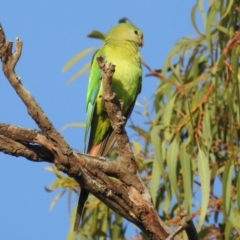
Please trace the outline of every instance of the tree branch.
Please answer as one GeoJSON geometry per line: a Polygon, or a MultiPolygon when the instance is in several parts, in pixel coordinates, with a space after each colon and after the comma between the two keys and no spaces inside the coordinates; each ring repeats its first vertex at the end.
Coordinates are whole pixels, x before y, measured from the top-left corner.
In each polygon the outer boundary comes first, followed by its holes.
{"type": "Polygon", "coordinates": [[[29,160],[31,161],[38,162],[46,162],[53,163],[53,157],[51,153],[45,148],[43,146],[26,144],[15,141],[5,136],[1,135],[0,136],[0,151],[6,154],[12,155],[17,157],[20,156],[24,157],[29,160]]]}
{"type": "MultiPolygon", "coordinates": [[[[124,126],[125,118],[122,116],[121,105],[115,98],[115,94],[111,91],[111,82],[114,71],[114,65],[110,63],[106,64],[101,57],[97,59],[101,68],[104,87],[103,99],[105,100],[105,106],[115,132],[119,149],[120,160],[117,162],[107,162],[101,157],[95,157],[85,154],[74,152],[61,135],[55,128],[31,94],[26,90],[22,84],[19,76],[15,73],[14,69],[17,62],[20,57],[22,49],[22,40],[16,39],[16,50],[12,55],[12,43],[7,40],[0,24],[0,56],[4,73],[6,77],[18,95],[27,107],[28,113],[37,124],[41,131],[19,127],[13,125],[0,123],[0,151],[15,156],[22,156],[30,160],[38,162],[43,161],[54,163],[58,169],[72,177],[83,187],[98,198],[114,211],[135,224],[151,239],[166,239],[172,231],[162,222],[154,208],[149,191],[143,182],[138,171],[138,167],[133,154],[124,126]]],[[[180,239],[178,236],[173,239],[180,239]]]]}
{"type": "Polygon", "coordinates": [[[187,235],[189,240],[197,240],[199,239],[197,233],[196,229],[193,223],[192,218],[187,212],[186,210],[183,210],[180,215],[181,215],[181,220],[179,224],[179,227],[170,235],[169,236],[166,240],[170,240],[174,239],[175,236],[182,231],[185,230],[185,231],[187,235]]]}

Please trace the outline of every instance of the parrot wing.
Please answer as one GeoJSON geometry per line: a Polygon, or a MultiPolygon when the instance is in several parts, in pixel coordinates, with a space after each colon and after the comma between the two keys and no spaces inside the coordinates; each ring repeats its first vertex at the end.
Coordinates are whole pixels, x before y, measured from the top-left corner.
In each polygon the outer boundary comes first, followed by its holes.
{"type": "MultiPolygon", "coordinates": [[[[116,141],[116,137],[114,132],[112,128],[112,126],[108,131],[105,137],[101,142],[100,149],[99,147],[98,154],[100,156],[106,156],[110,150],[113,146],[116,141]]],[[[126,124],[127,120],[130,116],[132,112],[138,95],[141,91],[142,85],[142,76],[139,80],[138,90],[134,100],[132,104],[129,107],[129,108],[124,116],[125,116],[126,120],[125,122],[126,124]]]]}
{"type": "Polygon", "coordinates": [[[100,50],[96,51],[92,58],[91,70],[89,80],[88,90],[87,92],[86,111],[87,111],[86,116],[86,124],[84,140],[84,152],[88,151],[87,150],[87,141],[89,133],[91,127],[92,119],[96,102],[97,95],[98,95],[101,83],[101,70],[98,65],[97,61],[94,61],[94,59],[99,52],[99,51],[100,50]]]}

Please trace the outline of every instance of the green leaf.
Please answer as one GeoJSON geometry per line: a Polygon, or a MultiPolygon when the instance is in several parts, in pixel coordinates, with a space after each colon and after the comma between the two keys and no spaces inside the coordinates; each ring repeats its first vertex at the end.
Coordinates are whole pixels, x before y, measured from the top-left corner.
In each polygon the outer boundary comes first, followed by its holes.
{"type": "MultiPolygon", "coordinates": [[[[168,102],[166,105],[165,109],[164,110],[163,122],[164,126],[168,126],[167,127],[171,125],[172,114],[175,102],[175,101],[177,94],[175,94],[168,102]]],[[[168,140],[172,137],[172,133],[170,131],[166,130],[167,131],[164,131],[165,138],[168,140]]]]}
{"type": "Polygon", "coordinates": [[[159,180],[161,176],[162,176],[164,172],[164,168],[161,150],[161,143],[160,138],[158,133],[159,129],[156,125],[151,131],[151,133],[150,133],[153,146],[155,152],[155,156],[152,167],[152,176],[150,186],[150,191],[154,205],[155,205],[156,201],[157,191],[158,193],[159,180]]]}
{"type": "Polygon", "coordinates": [[[66,240],[76,240],[78,235],[78,232],[73,231],[74,225],[76,214],[77,208],[77,204],[73,209],[71,214],[70,221],[70,229],[66,238],[66,240]]]}
{"type": "Polygon", "coordinates": [[[179,193],[177,183],[178,183],[177,172],[178,153],[179,151],[179,142],[177,141],[177,137],[175,137],[172,141],[167,149],[167,159],[168,173],[170,181],[170,184],[174,194],[175,194],[178,200],[179,200],[179,193]]]}
{"type": "Polygon", "coordinates": [[[163,201],[163,210],[166,215],[171,205],[172,200],[172,196],[171,192],[172,193],[170,184],[168,183],[166,186],[165,184],[165,188],[166,194],[163,201]]]}
{"type": "Polygon", "coordinates": [[[204,239],[210,232],[211,231],[207,228],[205,228],[201,230],[198,234],[198,238],[200,239],[204,239]]]}
{"type": "Polygon", "coordinates": [[[211,120],[210,118],[209,105],[210,104],[206,103],[205,108],[203,119],[203,125],[202,130],[203,136],[205,140],[205,145],[208,151],[211,149],[212,137],[213,139],[212,134],[211,120]]]}
{"type": "Polygon", "coordinates": [[[202,18],[204,29],[206,26],[206,17],[207,19],[204,9],[204,2],[205,4],[204,0],[198,0],[198,7],[202,18]]]}
{"type": "Polygon", "coordinates": [[[121,239],[124,235],[125,231],[126,233],[126,228],[127,227],[123,228],[123,218],[119,216],[119,215],[115,213],[114,215],[115,219],[112,224],[111,228],[111,232],[110,237],[112,239],[121,239]]]}
{"type": "Polygon", "coordinates": [[[237,174],[237,187],[238,191],[237,192],[237,200],[238,208],[240,211],[240,190],[239,192],[240,186],[240,175],[239,171],[235,174],[237,174]]]}
{"type": "Polygon", "coordinates": [[[95,47],[93,47],[85,49],[77,54],[67,62],[64,66],[62,70],[63,72],[68,70],[71,67],[78,61],[88,54],[96,49],[95,47]]]}
{"type": "Polygon", "coordinates": [[[226,221],[225,229],[224,233],[225,239],[231,239],[232,224],[232,222],[228,220],[229,221],[226,221]]]}
{"type": "MultiPolygon", "coordinates": [[[[95,233],[95,234],[100,237],[97,239],[101,240],[105,240],[107,237],[108,220],[108,214],[105,212],[101,213],[101,211],[98,217],[98,221],[100,219],[101,221],[99,229],[98,227],[95,233]]],[[[105,210],[105,205],[104,208],[105,210]]]]}
{"type": "Polygon", "coordinates": [[[139,142],[135,141],[132,141],[132,143],[134,155],[136,157],[140,154],[142,150],[142,146],[139,142]]]}
{"type": "Polygon", "coordinates": [[[133,129],[133,130],[137,132],[137,134],[146,140],[150,139],[149,138],[149,133],[142,128],[138,126],[134,125],[130,125],[129,127],[133,129]]]}
{"type": "Polygon", "coordinates": [[[184,209],[187,210],[188,213],[191,214],[192,208],[192,181],[193,177],[191,165],[191,155],[187,152],[186,148],[190,142],[191,140],[190,136],[189,138],[182,143],[180,147],[180,161],[182,168],[183,183],[184,191],[184,209]]]}
{"type": "Polygon", "coordinates": [[[230,195],[231,197],[231,193],[232,177],[233,167],[232,160],[233,159],[229,158],[225,166],[225,168],[223,174],[223,182],[222,180],[223,186],[223,206],[224,214],[226,217],[229,216],[230,212],[231,200],[230,195]]]}
{"type": "Polygon", "coordinates": [[[60,129],[60,131],[64,131],[66,129],[70,127],[85,127],[86,125],[84,121],[84,123],[82,122],[74,122],[66,124],[60,129]]]}
{"type": "Polygon", "coordinates": [[[208,13],[206,25],[206,38],[208,45],[209,50],[212,51],[212,28],[214,27],[214,23],[216,23],[216,16],[220,7],[220,3],[219,1],[215,1],[217,2],[211,6],[209,11],[208,13]]]}
{"type": "Polygon", "coordinates": [[[191,20],[194,28],[199,35],[203,35],[199,29],[198,28],[196,21],[196,12],[198,9],[199,3],[197,2],[193,7],[191,13],[191,20]]]}
{"type": "Polygon", "coordinates": [[[67,84],[70,84],[77,78],[82,74],[89,69],[91,65],[91,61],[87,62],[79,71],[76,71],[78,72],[74,74],[67,82],[67,84]]]}
{"type": "Polygon", "coordinates": [[[210,171],[208,161],[208,155],[203,151],[201,147],[199,147],[198,152],[198,156],[197,160],[198,164],[198,169],[201,185],[201,200],[202,198],[201,205],[201,212],[199,218],[198,227],[198,231],[200,230],[204,222],[205,217],[207,213],[209,199],[210,191],[210,171]]]}
{"type": "Polygon", "coordinates": [[[44,170],[53,172],[56,176],[56,177],[61,179],[63,176],[63,174],[59,171],[58,170],[55,165],[51,164],[51,165],[44,168],[44,170]]]}
{"type": "Polygon", "coordinates": [[[62,191],[54,197],[52,201],[51,200],[51,204],[49,209],[50,213],[53,209],[58,200],[66,193],[66,190],[64,190],[62,191]]]}
{"type": "Polygon", "coordinates": [[[229,218],[232,223],[234,227],[238,232],[239,236],[240,234],[240,228],[239,224],[240,220],[240,215],[239,211],[236,210],[232,202],[231,207],[231,209],[229,218]]]}
{"type": "Polygon", "coordinates": [[[222,17],[221,15],[221,20],[222,20],[229,14],[232,7],[235,1],[233,0],[228,0],[227,3],[227,8],[224,14],[223,15],[222,17]]]}
{"type": "MultiPolygon", "coordinates": [[[[106,232],[105,232],[100,229],[95,229],[97,230],[93,233],[96,235],[97,235],[99,240],[103,240],[107,238],[107,236],[106,232]]],[[[104,220],[103,224],[105,222],[104,220]]]]}
{"type": "Polygon", "coordinates": [[[217,29],[223,33],[227,35],[233,35],[230,33],[230,29],[228,29],[222,26],[223,25],[216,24],[216,29],[217,29]]]}

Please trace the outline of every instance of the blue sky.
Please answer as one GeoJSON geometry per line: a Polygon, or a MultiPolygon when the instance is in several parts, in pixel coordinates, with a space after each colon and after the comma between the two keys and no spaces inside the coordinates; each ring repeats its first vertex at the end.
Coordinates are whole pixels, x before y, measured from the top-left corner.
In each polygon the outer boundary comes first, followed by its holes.
{"type": "MultiPolygon", "coordinates": [[[[80,51],[88,47],[101,45],[100,41],[85,37],[91,30],[96,29],[106,32],[123,17],[129,17],[144,33],[144,40],[145,44],[141,51],[143,59],[153,68],[160,68],[167,54],[175,42],[180,38],[187,35],[196,35],[190,21],[190,12],[195,1],[191,0],[149,1],[124,0],[120,1],[59,1],[55,0],[49,1],[19,1],[7,0],[0,9],[0,19],[8,39],[13,41],[18,36],[24,44],[21,58],[15,70],[20,76],[24,85],[36,99],[57,129],[70,122],[85,122],[85,103],[88,73],[84,74],[70,85],[66,84],[67,80],[89,59],[83,60],[66,73],[62,73],[61,69],[68,60],[80,51]]],[[[49,211],[50,204],[56,193],[46,193],[44,187],[49,185],[54,178],[52,174],[44,170],[48,163],[33,163],[22,158],[11,157],[0,153],[0,185],[1,189],[0,214],[0,239],[33,239],[37,240],[48,239],[65,239],[69,229],[68,199],[65,195],[56,205],[52,212],[49,211]]],[[[30,128],[38,128],[28,115],[26,109],[2,73],[0,71],[0,121],[30,128]]],[[[84,128],[69,128],[62,133],[73,148],[80,151],[83,149],[83,142],[84,128]]],[[[152,98],[158,83],[157,79],[143,77],[143,91],[138,98],[138,102],[143,102],[145,98],[152,98]]],[[[132,121],[138,116],[132,113],[132,121]]],[[[75,204],[77,199],[73,198],[71,204],[75,204]]]]}

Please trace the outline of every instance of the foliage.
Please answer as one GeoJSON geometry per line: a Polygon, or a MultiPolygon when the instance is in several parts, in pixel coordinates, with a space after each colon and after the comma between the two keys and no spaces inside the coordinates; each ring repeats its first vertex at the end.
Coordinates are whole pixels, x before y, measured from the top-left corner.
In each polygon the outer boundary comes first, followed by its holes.
{"type": "MultiPolygon", "coordinates": [[[[198,0],[192,9],[191,20],[197,35],[196,37],[183,37],[173,46],[166,59],[161,71],[150,70],[152,75],[159,78],[159,85],[154,95],[155,118],[151,119],[146,107],[143,112],[147,119],[149,129],[147,131],[141,126],[137,126],[132,123],[131,127],[141,141],[132,141],[135,154],[143,179],[149,186],[155,206],[159,211],[160,216],[168,225],[175,226],[179,222],[178,213],[183,208],[192,214],[201,239],[240,239],[240,233],[240,191],[238,191],[240,184],[239,164],[240,112],[240,74],[239,70],[240,18],[240,0],[209,0],[209,5],[206,7],[202,0],[198,0]],[[200,15],[202,21],[198,20],[200,15]]],[[[83,224],[78,236],[85,240],[90,233],[93,239],[103,239],[107,236],[111,239],[123,239],[126,228],[126,222],[93,197],[87,203],[83,224]]],[[[116,149],[109,154],[110,159],[116,159],[116,149]]],[[[79,53],[82,57],[89,49],[79,53]]],[[[101,37],[100,32],[94,31],[101,37]]],[[[76,239],[76,235],[70,239],[76,239]]]]}
{"type": "Polygon", "coordinates": [[[154,106],[157,114],[152,124],[150,137],[152,141],[156,155],[153,167],[152,183],[151,188],[152,192],[160,191],[156,197],[157,207],[163,209],[163,218],[171,220],[182,206],[194,215],[198,221],[196,222],[200,237],[204,234],[221,238],[229,239],[230,235],[235,238],[239,237],[239,228],[238,224],[240,196],[237,192],[237,185],[239,185],[239,169],[238,165],[239,139],[240,94],[239,89],[239,39],[240,33],[237,29],[239,25],[239,1],[219,1],[209,1],[209,8],[206,15],[203,6],[203,1],[198,1],[193,7],[191,16],[194,27],[198,33],[198,37],[185,37],[179,40],[172,49],[166,60],[161,73],[154,72],[154,75],[160,77],[161,81],[155,95],[154,106]],[[198,10],[201,14],[203,25],[203,33],[196,24],[196,16],[198,10]],[[159,189],[159,177],[163,178],[161,186],[164,190],[159,189]],[[165,78],[168,68],[170,72],[165,78]],[[178,62],[174,67],[173,62],[178,62]]]}

